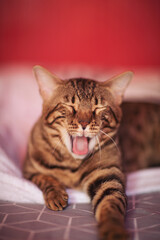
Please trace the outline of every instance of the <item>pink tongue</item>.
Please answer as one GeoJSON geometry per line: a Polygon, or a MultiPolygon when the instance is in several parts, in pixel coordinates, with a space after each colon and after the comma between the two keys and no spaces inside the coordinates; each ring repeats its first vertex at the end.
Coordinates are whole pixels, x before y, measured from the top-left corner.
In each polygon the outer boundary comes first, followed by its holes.
{"type": "Polygon", "coordinates": [[[80,155],[84,155],[88,153],[88,143],[87,138],[83,136],[84,137],[75,137],[73,140],[73,153],[80,155]]]}

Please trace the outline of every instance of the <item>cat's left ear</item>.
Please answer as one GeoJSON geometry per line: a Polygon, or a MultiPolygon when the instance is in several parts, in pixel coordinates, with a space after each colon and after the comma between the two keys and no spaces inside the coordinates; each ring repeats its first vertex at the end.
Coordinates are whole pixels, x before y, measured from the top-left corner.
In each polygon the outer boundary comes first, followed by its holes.
{"type": "Polygon", "coordinates": [[[62,82],[63,81],[56,76],[52,74],[44,68],[38,65],[34,67],[33,70],[34,73],[39,86],[39,90],[42,97],[44,101],[46,101],[50,99],[52,97],[53,93],[59,84],[60,85],[62,82]]]}
{"type": "Polygon", "coordinates": [[[107,81],[103,83],[102,84],[111,91],[113,95],[115,98],[117,104],[120,105],[122,102],[124,93],[133,76],[133,72],[129,71],[128,71],[126,72],[125,72],[115,77],[110,79],[107,81]]]}

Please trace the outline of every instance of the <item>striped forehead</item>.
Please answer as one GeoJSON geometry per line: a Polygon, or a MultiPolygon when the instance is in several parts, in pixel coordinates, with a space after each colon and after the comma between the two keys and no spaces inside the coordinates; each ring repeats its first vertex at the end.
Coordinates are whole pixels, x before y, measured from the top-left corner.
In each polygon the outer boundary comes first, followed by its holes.
{"type": "Polygon", "coordinates": [[[74,89],[77,96],[78,96],[79,100],[81,100],[85,98],[89,99],[93,99],[92,98],[94,94],[94,90],[96,86],[96,83],[92,80],[90,80],[82,78],[75,78],[77,79],[72,79],[70,80],[71,84],[74,89]]]}

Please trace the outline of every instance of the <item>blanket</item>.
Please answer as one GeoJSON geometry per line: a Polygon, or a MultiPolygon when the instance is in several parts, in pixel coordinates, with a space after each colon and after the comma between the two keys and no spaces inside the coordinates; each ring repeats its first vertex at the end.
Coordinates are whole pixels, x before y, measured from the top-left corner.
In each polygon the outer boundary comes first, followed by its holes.
{"type": "MultiPolygon", "coordinates": [[[[42,193],[38,188],[38,187],[31,182],[23,178],[21,170],[16,166],[13,162],[5,153],[1,148],[0,150],[0,198],[1,200],[17,202],[24,203],[33,203],[44,204],[44,201],[42,193]]],[[[138,194],[142,194],[144,193],[160,191],[160,167],[155,169],[151,169],[143,170],[132,173],[127,176],[127,190],[126,192],[128,196],[138,194]]],[[[88,196],[83,192],[71,189],[67,189],[69,196],[69,203],[88,203],[90,200],[88,196]]]]}

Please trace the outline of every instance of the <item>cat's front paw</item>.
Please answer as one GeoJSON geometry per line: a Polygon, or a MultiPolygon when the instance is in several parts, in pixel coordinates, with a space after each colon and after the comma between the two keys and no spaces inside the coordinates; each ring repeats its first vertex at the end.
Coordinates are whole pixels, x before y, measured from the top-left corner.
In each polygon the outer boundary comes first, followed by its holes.
{"type": "Polygon", "coordinates": [[[116,227],[107,228],[104,230],[102,231],[101,229],[100,236],[100,240],[127,240],[129,239],[129,235],[126,230],[118,226],[114,226],[116,227]]]}
{"type": "Polygon", "coordinates": [[[119,231],[121,232],[110,232],[103,238],[101,239],[104,240],[128,240],[129,239],[129,235],[124,231],[119,231]]]}
{"type": "Polygon", "coordinates": [[[58,190],[52,189],[48,192],[46,190],[46,194],[45,192],[43,193],[45,202],[47,207],[48,208],[55,211],[63,210],[68,204],[68,195],[65,190],[61,189],[58,190]]]}

